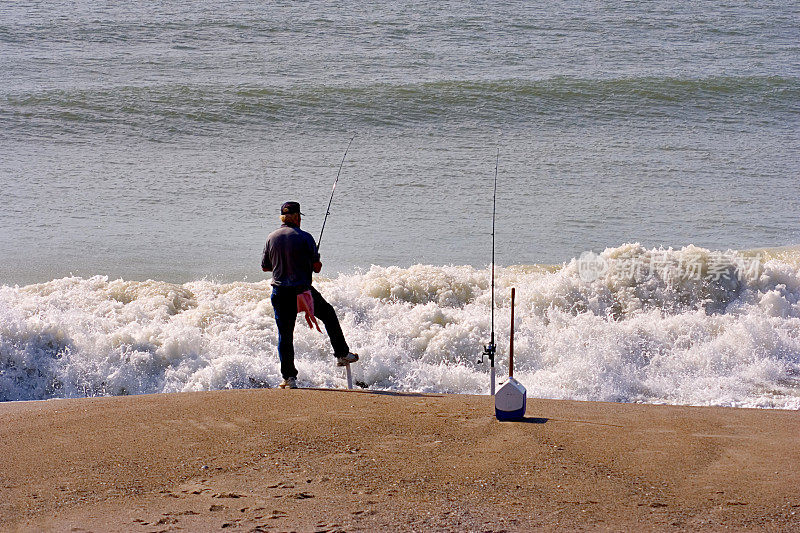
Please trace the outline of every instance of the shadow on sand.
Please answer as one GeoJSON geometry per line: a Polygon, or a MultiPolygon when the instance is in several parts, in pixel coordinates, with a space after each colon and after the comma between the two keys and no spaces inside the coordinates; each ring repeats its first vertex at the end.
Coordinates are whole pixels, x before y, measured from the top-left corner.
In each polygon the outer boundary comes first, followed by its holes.
{"type": "Polygon", "coordinates": [[[351,389],[353,390],[343,389],[317,388],[313,387],[302,387],[297,390],[309,390],[329,392],[350,393],[377,395],[383,395],[403,397],[431,397],[433,398],[440,397],[446,396],[442,394],[428,393],[399,392],[391,391],[384,391],[364,389],[351,389]]]}
{"type": "Polygon", "coordinates": [[[514,423],[522,423],[543,424],[548,422],[549,418],[529,417],[525,416],[524,418],[513,420],[504,420],[499,422],[514,423]]]}

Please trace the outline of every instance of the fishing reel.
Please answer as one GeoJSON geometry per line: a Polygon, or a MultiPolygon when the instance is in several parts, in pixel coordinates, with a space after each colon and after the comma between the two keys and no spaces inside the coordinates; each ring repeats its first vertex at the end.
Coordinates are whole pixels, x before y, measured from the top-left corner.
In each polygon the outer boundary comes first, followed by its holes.
{"type": "Polygon", "coordinates": [[[494,361],[494,357],[496,350],[496,345],[492,343],[484,346],[484,350],[481,359],[477,361],[477,364],[483,364],[483,356],[488,356],[489,360],[493,362],[494,361]]]}

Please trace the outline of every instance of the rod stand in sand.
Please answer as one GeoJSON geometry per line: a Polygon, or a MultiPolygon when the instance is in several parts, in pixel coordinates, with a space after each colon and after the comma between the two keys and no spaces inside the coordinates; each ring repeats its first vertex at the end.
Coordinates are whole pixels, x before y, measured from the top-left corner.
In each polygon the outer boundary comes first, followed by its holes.
{"type": "Polygon", "coordinates": [[[484,350],[483,355],[488,357],[490,364],[490,395],[493,396],[495,395],[495,365],[494,363],[496,347],[495,346],[493,336],[492,337],[492,342],[489,344],[484,346],[484,350]]]}
{"type": "Polygon", "coordinates": [[[346,376],[347,382],[347,387],[350,391],[351,390],[353,389],[353,385],[351,369],[350,362],[345,365],[346,376]]]}
{"type": "Polygon", "coordinates": [[[491,385],[490,387],[491,391],[490,391],[492,396],[495,396],[495,381],[496,383],[495,370],[494,362],[492,359],[492,363],[490,367],[490,373],[491,385]]]}

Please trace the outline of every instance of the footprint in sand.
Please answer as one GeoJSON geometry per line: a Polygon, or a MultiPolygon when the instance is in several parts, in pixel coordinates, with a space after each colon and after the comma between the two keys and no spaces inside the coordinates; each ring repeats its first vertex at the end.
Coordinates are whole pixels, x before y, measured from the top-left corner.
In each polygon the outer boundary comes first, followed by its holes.
{"type": "Polygon", "coordinates": [[[317,524],[315,533],[335,533],[343,531],[339,524],[329,524],[322,522],[317,524]]]}
{"type": "Polygon", "coordinates": [[[241,498],[246,496],[244,495],[231,492],[223,492],[221,493],[216,493],[212,495],[212,498],[241,498]]]}
{"type": "Polygon", "coordinates": [[[296,486],[292,483],[279,482],[279,483],[268,485],[268,488],[293,488],[296,486]]]}

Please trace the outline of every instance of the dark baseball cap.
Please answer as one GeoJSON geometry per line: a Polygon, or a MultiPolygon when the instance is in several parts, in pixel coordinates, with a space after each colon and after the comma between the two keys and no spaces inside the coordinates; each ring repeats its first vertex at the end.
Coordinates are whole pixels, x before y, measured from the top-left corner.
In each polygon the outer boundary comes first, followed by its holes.
{"type": "Polygon", "coordinates": [[[282,204],[281,209],[281,214],[283,215],[288,214],[292,214],[296,213],[303,214],[300,210],[300,205],[298,202],[294,202],[290,201],[291,202],[286,202],[282,204]]]}

